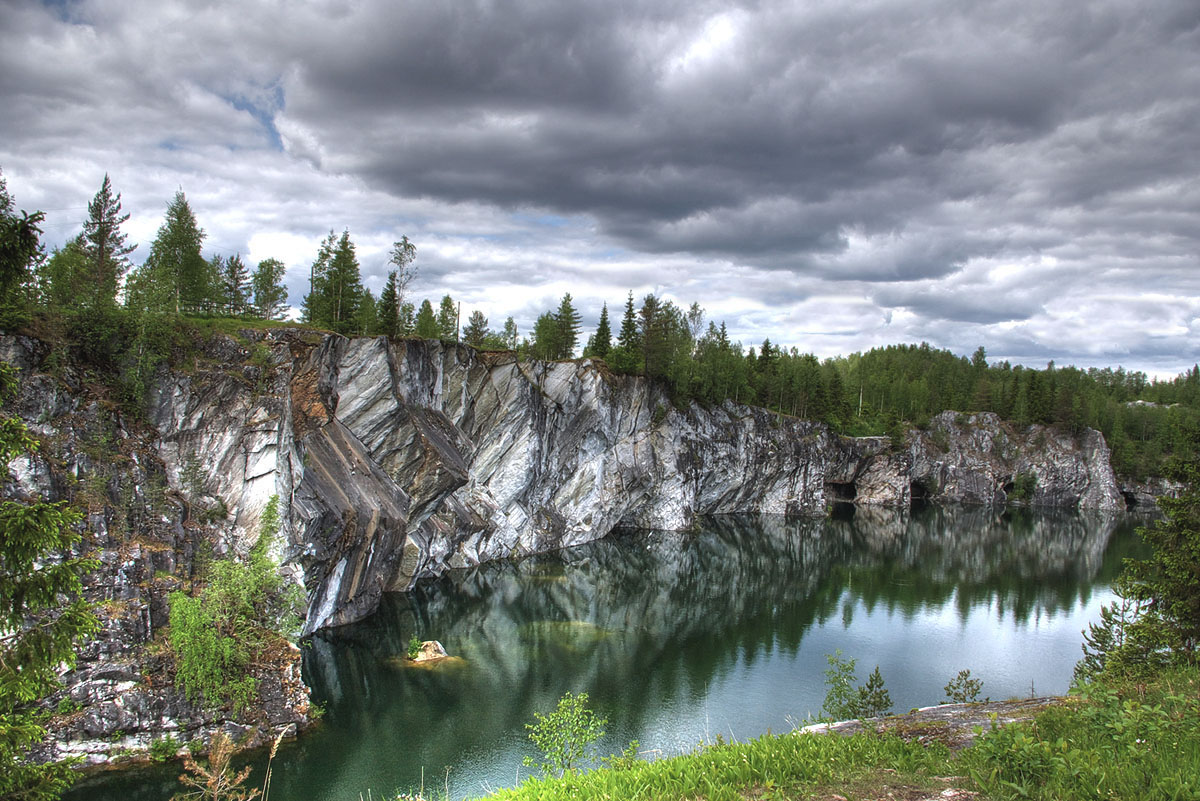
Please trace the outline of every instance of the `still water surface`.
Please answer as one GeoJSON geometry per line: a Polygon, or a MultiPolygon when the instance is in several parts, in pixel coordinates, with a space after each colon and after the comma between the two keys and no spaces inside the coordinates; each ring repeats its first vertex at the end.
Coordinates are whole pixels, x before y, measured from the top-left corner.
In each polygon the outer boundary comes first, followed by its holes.
{"type": "MultiPolygon", "coordinates": [[[[448,787],[455,798],[478,796],[527,776],[521,757],[533,754],[524,727],[536,711],[548,712],[567,690],[588,693],[597,712],[609,719],[602,752],[619,752],[632,738],[654,754],[673,755],[718,737],[743,740],[769,731],[783,732],[820,711],[827,655],[838,649],[859,662],[859,681],[878,663],[897,710],[938,703],[948,680],[967,666],[993,699],[1066,691],[1086,625],[1112,597],[1109,587],[1124,557],[1142,554],[1134,518],[1063,513],[929,507],[909,513],[867,509],[826,521],[757,517],[711,517],[692,533],[631,533],[555,554],[461,571],[390,598],[370,620],[314,641],[305,656],[306,677],[327,713],[319,728],[282,747],[273,767],[272,801],[349,801],[398,789],[448,787]],[[412,634],[440,640],[459,659],[431,670],[405,666],[402,657],[412,634]]],[[[178,765],[110,778],[78,788],[71,798],[160,801],[177,791],[178,765]]]]}

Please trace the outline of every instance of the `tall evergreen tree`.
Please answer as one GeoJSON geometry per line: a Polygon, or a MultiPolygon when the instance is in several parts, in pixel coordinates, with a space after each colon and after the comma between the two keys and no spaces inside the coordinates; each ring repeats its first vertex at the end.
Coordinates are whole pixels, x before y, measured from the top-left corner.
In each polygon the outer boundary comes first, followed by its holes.
{"type": "Polygon", "coordinates": [[[431,303],[428,299],[424,299],[415,318],[414,332],[417,337],[424,339],[438,339],[441,335],[441,329],[431,303]]]}
{"type": "Polygon", "coordinates": [[[287,306],[287,291],[284,282],[286,267],[279,259],[269,258],[259,262],[252,275],[250,281],[255,315],[263,319],[276,320],[282,318],[287,306]]]}
{"type": "Polygon", "coordinates": [[[614,370],[621,373],[636,373],[641,371],[643,366],[642,351],[642,340],[638,325],[638,320],[634,305],[633,292],[629,291],[616,347],[611,350],[608,362],[614,370]]]}
{"type": "Polygon", "coordinates": [[[393,270],[389,272],[386,282],[379,298],[377,315],[379,320],[380,333],[394,339],[399,335],[400,323],[400,305],[397,271],[393,270]]]}
{"type": "Polygon", "coordinates": [[[136,244],[127,244],[127,235],[119,229],[129,218],[130,214],[122,214],[121,194],[113,195],[110,178],[106,172],[100,189],[89,204],[89,216],[83,227],[81,242],[87,261],[86,270],[87,278],[83,285],[85,292],[78,306],[114,305],[120,280],[130,267],[128,255],[136,249],[136,244]]]}
{"type": "Polygon", "coordinates": [[[35,287],[35,267],[39,265],[44,256],[40,238],[41,230],[39,226],[45,217],[40,211],[29,214],[23,211],[18,215],[2,174],[0,174],[0,325],[8,325],[25,315],[35,287]]]}
{"type": "Polygon", "coordinates": [[[378,308],[377,301],[368,288],[363,290],[354,319],[354,333],[358,335],[376,335],[380,333],[380,325],[378,317],[378,308]]]}
{"type": "Polygon", "coordinates": [[[505,346],[511,350],[516,350],[518,343],[518,330],[513,317],[509,316],[506,320],[504,326],[502,336],[505,346]]]}
{"type": "Polygon", "coordinates": [[[458,341],[458,307],[449,294],[441,299],[437,317],[439,336],[443,341],[458,341]]]}
{"type": "Polygon", "coordinates": [[[578,341],[579,334],[581,327],[581,315],[574,309],[570,292],[564,294],[554,318],[558,326],[557,347],[556,354],[551,358],[560,359],[566,359],[573,358],[578,341]]]}
{"type": "Polygon", "coordinates": [[[594,356],[605,360],[612,348],[610,323],[606,303],[602,305],[602,310],[596,331],[589,340],[588,345],[585,349],[584,356],[594,356]]]}
{"type": "MultiPolygon", "coordinates": [[[[51,693],[58,684],[57,671],[61,665],[74,666],[76,642],[97,630],[97,620],[90,606],[80,598],[82,576],[98,567],[96,560],[71,556],[72,550],[81,538],[75,527],[81,516],[61,503],[4,501],[0,506],[0,799],[56,800],[75,778],[70,763],[37,764],[26,760],[27,750],[44,739],[43,714],[33,703],[51,693]]],[[[37,446],[19,418],[0,418],[0,463],[4,464],[37,446]]],[[[10,399],[17,389],[15,371],[8,364],[0,364],[0,395],[10,399]]]]}
{"type": "Polygon", "coordinates": [[[138,272],[133,295],[143,307],[154,306],[148,310],[171,312],[176,314],[201,312],[211,308],[213,288],[211,264],[200,255],[205,233],[199,226],[183,192],[179,190],[168,204],[166,217],[151,245],[150,255],[138,272]]]}
{"type": "Polygon", "coordinates": [[[248,311],[251,289],[251,282],[248,270],[239,253],[225,260],[221,274],[225,308],[229,315],[237,317],[245,316],[248,311]]]}
{"type": "Polygon", "coordinates": [[[463,341],[474,347],[482,347],[490,332],[488,326],[488,319],[480,310],[476,309],[469,315],[468,323],[463,332],[463,341]]]}
{"type": "Polygon", "coordinates": [[[359,264],[355,252],[355,248],[346,229],[339,239],[331,261],[327,279],[328,304],[330,328],[336,332],[345,334],[353,332],[363,293],[359,264]]]}
{"type": "Polygon", "coordinates": [[[302,319],[309,324],[328,327],[330,318],[328,285],[330,268],[337,242],[335,231],[331,230],[319,246],[317,255],[310,267],[310,288],[302,303],[302,319]]]}
{"type": "Polygon", "coordinates": [[[310,291],[304,302],[304,315],[306,322],[343,334],[355,333],[363,292],[360,270],[355,250],[347,229],[337,239],[332,231],[322,243],[310,271],[310,291]]]}

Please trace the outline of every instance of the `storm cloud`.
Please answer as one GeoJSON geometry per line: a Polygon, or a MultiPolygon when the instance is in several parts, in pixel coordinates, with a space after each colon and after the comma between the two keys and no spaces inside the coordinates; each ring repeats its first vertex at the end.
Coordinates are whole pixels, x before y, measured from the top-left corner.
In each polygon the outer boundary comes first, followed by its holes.
{"type": "Polygon", "coordinates": [[[90,1],[0,4],[0,165],[20,206],[48,209],[48,239],[61,242],[76,231],[106,170],[123,193],[135,239],[149,243],[171,193],[182,186],[209,234],[209,250],[284,258],[295,303],[323,232],[349,227],[371,288],[383,283],[388,245],[403,232],[418,244],[418,296],[452,295],[499,323],[511,313],[524,330],[566,290],[593,323],[602,301],[619,306],[629,289],[698,302],[748,345],[765,338],[823,355],[918,339],[965,354],[982,343],[994,359],[1125,366],[1168,375],[1191,365],[1200,349],[1200,7],[1194,2],[1056,4],[1019,0],[965,4],[951,0],[812,2],[342,2],[207,3],[90,1]]]}

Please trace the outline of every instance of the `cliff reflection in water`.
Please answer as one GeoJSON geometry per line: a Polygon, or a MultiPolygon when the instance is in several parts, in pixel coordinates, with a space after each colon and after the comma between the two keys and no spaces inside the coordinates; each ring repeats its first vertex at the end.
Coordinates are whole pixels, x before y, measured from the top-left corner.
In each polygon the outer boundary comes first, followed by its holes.
{"type": "MultiPolygon", "coordinates": [[[[921,662],[927,645],[916,641],[890,645],[860,633],[855,617],[934,621],[923,625],[965,630],[970,617],[1011,630],[1043,629],[1042,622],[1077,611],[1091,600],[1094,589],[1106,591],[1123,558],[1137,547],[1128,518],[930,507],[912,514],[880,509],[859,508],[849,520],[789,520],[777,517],[707,518],[698,532],[631,533],[559,553],[461,571],[387,599],[378,614],[363,623],[316,640],[306,654],[307,674],[316,698],[329,706],[327,732],[305,738],[295,747],[305,760],[320,750],[322,760],[370,776],[375,759],[361,749],[370,741],[369,754],[386,754],[408,765],[409,777],[423,764],[431,773],[452,762],[466,793],[479,793],[481,783],[511,783],[520,754],[528,752],[523,727],[535,711],[548,711],[565,690],[586,691],[610,721],[610,750],[637,736],[645,746],[669,750],[694,746],[712,717],[729,723],[726,735],[751,736],[771,727],[782,728],[781,718],[747,722],[753,696],[780,715],[817,712],[823,692],[824,654],[840,646],[867,666],[879,660],[899,707],[940,701],[940,688],[952,674],[946,665],[921,662]],[[465,666],[425,672],[406,668],[399,661],[413,635],[438,639],[465,661],[465,666]],[[902,651],[922,685],[882,652],[891,647],[902,651]],[[848,646],[824,633],[819,643],[802,648],[814,632],[844,632],[848,646]],[[490,761],[501,764],[483,770],[464,766],[490,761]]],[[[1072,619],[1074,638],[1058,651],[1077,655],[1081,623],[1072,619]]],[[[995,695],[1018,694],[1033,678],[1014,688],[984,687],[995,695]]],[[[957,665],[987,676],[987,665],[969,661],[957,665]]],[[[1064,691],[1036,677],[1044,691],[1064,691]]]]}

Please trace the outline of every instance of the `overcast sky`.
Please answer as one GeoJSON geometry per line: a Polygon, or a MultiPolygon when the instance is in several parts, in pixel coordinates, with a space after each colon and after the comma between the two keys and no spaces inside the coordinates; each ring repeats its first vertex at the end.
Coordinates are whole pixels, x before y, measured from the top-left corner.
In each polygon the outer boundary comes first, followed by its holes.
{"type": "Polygon", "coordinates": [[[523,333],[568,290],[590,329],[605,301],[618,316],[628,290],[700,305],[748,347],[764,339],[826,356],[921,340],[965,355],[984,344],[991,360],[1125,367],[1169,377],[1200,359],[1200,4],[1196,0],[1106,1],[818,0],[783,2],[497,0],[493,2],[80,0],[0,0],[0,167],[19,208],[46,210],[46,243],[57,245],[76,234],[106,171],[122,196],[136,263],[144,259],[173,192],[182,187],[207,234],[206,253],[285,260],[292,303],[306,292],[308,269],[325,232],[350,229],[367,287],[379,293],[391,242],[406,234],[418,246],[416,298],[452,296],[499,326],[512,314],[523,333]]]}

